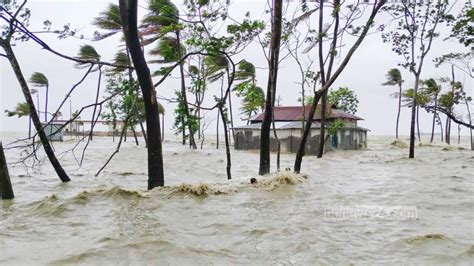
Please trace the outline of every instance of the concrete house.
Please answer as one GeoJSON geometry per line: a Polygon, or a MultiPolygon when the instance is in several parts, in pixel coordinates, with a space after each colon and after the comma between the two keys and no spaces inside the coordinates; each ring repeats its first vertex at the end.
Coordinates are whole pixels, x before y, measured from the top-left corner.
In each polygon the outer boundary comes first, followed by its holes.
{"type": "MultiPolygon", "coordinates": [[[[367,129],[358,126],[357,122],[364,119],[357,116],[344,112],[333,107],[327,108],[326,126],[330,126],[334,121],[339,120],[344,122],[344,127],[335,134],[331,136],[326,136],[325,145],[325,153],[331,149],[352,150],[362,149],[367,147],[367,129]]],[[[278,137],[281,143],[281,152],[286,153],[296,153],[302,134],[302,119],[306,119],[310,110],[310,106],[303,107],[299,106],[288,106],[286,107],[275,107],[274,112],[275,126],[278,137]]],[[[260,113],[251,119],[248,125],[234,127],[235,139],[234,147],[238,150],[258,150],[260,143],[260,129],[264,114],[260,113]]],[[[314,155],[318,152],[321,122],[319,108],[313,120],[311,132],[306,144],[306,154],[314,155]]],[[[271,135],[271,151],[277,151],[277,143],[272,130],[271,135]]]]}

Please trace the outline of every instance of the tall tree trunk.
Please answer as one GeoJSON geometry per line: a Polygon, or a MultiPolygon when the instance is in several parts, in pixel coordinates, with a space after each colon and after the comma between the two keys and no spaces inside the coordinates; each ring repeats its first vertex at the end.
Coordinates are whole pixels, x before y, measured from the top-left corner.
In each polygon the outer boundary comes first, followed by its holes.
{"type": "Polygon", "coordinates": [[[305,125],[305,129],[302,136],[298,149],[295,160],[294,168],[295,174],[300,172],[302,160],[307,139],[310,132],[312,123],[316,109],[317,104],[320,99],[321,95],[326,92],[329,88],[335,81],[343,71],[349,62],[353,55],[360,45],[366,36],[376,16],[379,12],[381,8],[385,5],[386,1],[379,1],[373,9],[363,28],[363,30],[342,61],[340,65],[331,77],[325,83],[320,90],[314,92],[314,98],[313,103],[311,106],[310,112],[305,125]]]}
{"type": "Polygon", "coordinates": [[[9,174],[6,159],[4,153],[2,142],[0,142],[0,198],[4,200],[8,199],[12,199],[14,198],[14,194],[9,174]]]}
{"type": "Polygon", "coordinates": [[[29,131],[28,136],[28,138],[31,138],[31,134],[32,124],[32,120],[30,116],[29,117],[29,118],[28,133],[29,131]]]}
{"type": "Polygon", "coordinates": [[[141,46],[138,34],[137,25],[137,0],[120,0],[119,3],[121,20],[132,59],[141,89],[144,101],[146,121],[148,136],[148,189],[150,190],[158,186],[164,186],[164,175],[162,149],[160,123],[160,119],[158,109],[158,105],[156,97],[156,91],[152,81],[150,71],[147,65],[141,46]]]}
{"type": "Polygon", "coordinates": [[[398,108],[396,124],[396,139],[400,138],[399,137],[399,125],[401,109],[402,93],[402,85],[403,84],[399,83],[399,87],[398,108]]]}
{"type": "Polygon", "coordinates": [[[47,122],[48,120],[47,121],[48,108],[49,92],[49,85],[46,85],[46,89],[45,104],[45,108],[44,121],[47,122]]]}
{"type": "MultiPolygon", "coordinates": [[[[226,117],[223,110],[223,106],[221,105],[219,105],[219,110],[221,117],[223,125],[224,131],[225,142],[226,150],[226,169],[227,179],[230,180],[231,180],[231,157],[229,141],[227,125],[226,117]]],[[[224,101],[224,99],[221,100],[224,101]]]]}
{"type": "MultiPolygon", "coordinates": [[[[181,91],[185,113],[185,114],[187,121],[188,128],[189,134],[189,143],[191,148],[193,149],[197,149],[197,147],[194,138],[194,134],[191,123],[190,122],[191,115],[190,114],[188,102],[187,97],[185,81],[184,67],[184,63],[182,61],[179,65],[181,82],[181,91]]],[[[181,50],[180,31],[176,32],[176,36],[178,45],[179,57],[181,61],[182,54],[181,56],[181,50]]]]}
{"type": "Polygon", "coordinates": [[[462,125],[458,124],[458,146],[460,143],[460,136],[461,126],[462,125]]]}
{"type": "Polygon", "coordinates": [[[411,115],[410,135],[409,154],[409,158],[414,158],[415,154],[415,141],[416,135],[415,137],[416,117],[416,111],[417,107],[416,96],[418,92],[419,81],[419,77],[417,74],[415,77],[415,82],[414,86],[412,102],[411,115]]]}
{"type": "Polygon", "coordinates": [[[135,129],[133,125],[131,127],[134,138],[136,145],[137,146],[139,146],[139,144],[135,129]]]}
{"type": "MultiPolygon", "coordinates": [[[[319,11],[318,36],[319,34],[318,41],[318,54],[319,68],[319,72],[321,76],[321,86],[325,86],[326,80],[325,65],[323,53],[323,36],[324,8],[324,0],[319,0],[319,11]]],[[[326,107],[326,99],[327,93],[323,91],[321,98],[321,117],[320,136],[319,145],[317,153],[317,158],[321,158],[323,156],[324,146],[324,142],[326,115],[325,111],[326,107]]],[[[331,68],[332,66],[334,57],[331,54],[330,59],[331,68]]],[[[333,45],[337,40],[337,35],[333,35],[333,45]]],[[[327,78],[331,75],[331,74],[328,68],[327,78]]],[[[334,13],[338,15],[338,12],[334,13]]]]}
{"type": "Polygon", "coordinates": [[[436,119],[437,111],[437,106],[438,102],[437,104],[438,93],[435,94],[434,105],[435,105],[434,108],[432,123],[432,129],[431,134],[430,143],[432,143],[434,139],[434,135],[436,119]]]}
{"type": "MultiPolygon", "coordinates": [[[[276,157],[277,172],[279,172],[281,168],[280,169],[280,164],[281,146],[281,142],[278,137],[276,128],[275,124],[275,120],[273,116],[272,122],[272,126],[275,139],[277,143],[277,159],[276,157]]],[[[274,116],[274,111],[273,114],[274,116]]]]}
{"type": "Polygon", "coordinates": [[[165,137],[164,129],[165,125],[165,118],[163,113],[162,115],[162,124],[161,131],[162,135],[161,137],[161,141],[163,141],[165,137]]]}
{"type": "MultiPolygon", "coordinates": [[[[216,149],[219,149],[219,129],[220,111],[219,109],[217,114],[216,137],[216,149]]],[[[223,94],[224,81],[224,77],[222,77],[221,82],[221,86],[220,90],[221,100],[224,97],[223,94]]]]}
{"type": "Polygon", "coordinates": [[[419,106],[417,106],[416,113],[416,117],[417,131],[418,141],[421,142],[421,136],[419,124],[419,106]]]}
{"type": "Polygon", "coordinates": [[[325,134],[326,113],[327,97],[327,92],[323,94],[321,98],[321,118],[320,137],[318,151],[317,158],[322,158],[324,152],[325,134]]]}
{"type": "Polygon", "coordinates": [[[442,124],[442,121],[439,115],[439,112],[437,115],[438,122],[439,120],[440,132],[441,142],[444,142],[444,132],[442,124]]]}
{"type": "MultiPolygon", "coordinates": [[[[229,107],[229,111],[231,127],[232,137],[233,142],[235,143],[235,136],[233,115],[232,102],[231,96],[232,92],[232,90],[230,90],[228,95],[229,107]]],[[[226,70],[228,82],[230,79],[230,75],[228,67],[226,70]]]]}
{"type": "Polygon", "coordinates": [[[260,152],[259,175],[263,175],[270,172],[270,129],[273,116],[273,108],[275,101],[276,90],[278,69],[281,37],[282,19],[282,0],[273,0],[272,17],[272,33],[270,50],[269,73],[267,88],[267,91],[264,116],[261,129],[260,138],[260,152]]]}
{"type": "MultiPolygon", "coordinates": [[[[97,105],[94,105],[92,117],[91,122],[91,126],[89,138],[91,140],[93,140],[93,132],[95,125],[95,121],[97,120],[95,116],[97,111],[97,105]]],[[[102,70],[100,64],[99,67],[99,74],[97,88],[96,94],[95,103],[98,103],[99,99],[101,82],[102,74],[102,70]]]]}
{"type": "Polygon", "coordinates": [[[228,95],[229,107],[229,114],[231,127],[232,127],[230,131],[231,131],[232,135],[232,141],[235,142],[235,134],[234,130],[233,115],[232,107],[231,92],[233,90],[230,90],[228,95]]]}
{"type": "MultiPolygon", "coordinates": [[[[448,110],[449,114],[452,114],[454,105],[455,86],[455,84],[454,86],[456,78],[455,76],[454,65],[451,65],[451,69],[452,81],[451,90],[453,98],[451,99],[452,105],[448,110]]],[[[447,144],[450,144],[451,124],[452,126],[451,120],[448,115],[447,119],[449,119],[446,124],[446,135],[445,139],[447,144]]]]}
{"type": "Polygon", "coordinates": [[[183,124],[182,133],[182,145],[186,145],[186,135],[185,120],[183,116],[181,119],[182,126],[183,124]]]}
{"type": "Polygon", "coordinates": [[[70,179],[65,171],[62,167],[57,158],[52,148],[45,132],[42,125],[31,96],[30,90],[22,72],[18,62],[13,51],[9,42],[4,40],[0,39],[0,43],[6,53],[7,57],[16,76],[21,88],[26,101],[29,107],[29,114],[32,120],[46,154],[56,172],[58,176],[62,182],[69,182],[70,179]]]}
{"type": "Polygon", "coordinates": [[[450,144],[450,127],[451,121],[449,117],[447,115],[446,119],[445,128],[445,140],[447,144],[450,144]]]}
{"type": "Polygon", "coordinates": [[[296,173],[300,173],[302,161],[305,151],[305,149],[308,137],[311,131],[311,127],[314,116],[316,112],[317,105],[321,97],[321,93],[319,90],[315,95],[314,99],[309,112],[308,117],[306,121],[304,131],[302,135],[296,155],[294,166],[294,172],[296,173]]]}
{"type": "MultiPolygon", "coordinates": [[[[145,145],[146,148],[148,145],[147,135],[143,125],[143,121],[140,118],[140,116],[138,108],[135,102],[134,110],[135,108],[135,113],[139,123],[142,134],[144,139],[145,145]]],[[[128,68],[128,74],[129,82],[130,86],[133,86],[134,79],[133,78],[133,70],[132,68],[128,68]]],[[[127,42],[126,43],[126,48],[127,62],[128,66],[132,66],[132,62],[130,57],[130,53],[127,42]]],[[[139,93],[138,90],[137,93],[139,93]]]]}
{"type": "Polygon", "coordinates": [[[216,149],[219,149],[219,125],[220,113],[219,111],[217,115],[216,130],[216,149]]]}
{"type": "Polygon", "coordinates": [[[469,122],[470,127],[471,125],[470,132],[470,142],[471,150],[473,150],[474,152],[474,142],[473,135],[472,122],[472,118],[469,103],[467,100],[466,96],[464,99],[467,110],[469,122]]]}

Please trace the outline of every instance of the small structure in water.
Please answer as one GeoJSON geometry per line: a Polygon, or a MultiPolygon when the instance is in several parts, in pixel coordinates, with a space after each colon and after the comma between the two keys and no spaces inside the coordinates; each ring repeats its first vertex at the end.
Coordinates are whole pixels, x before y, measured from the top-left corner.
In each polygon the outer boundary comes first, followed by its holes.
{"type": "Polygon", "coordinates": [[[62,143],[64,135],[62,130],[64,126],[64,122],[52,121],[49,123],[45,123],[44,122],[43,127],[46,135],[49,141],[61,141],[62,143]]]}
{"type": "MultiPolygon", "coordinates": [[[[355,150],[362,149],[367,147],[367,129],[358,126],[357,122],[364,119],[337,109],[334,106],[327,109],[326,124],[326,129],[333,123],[337,121],[342,121],[344,126],[338,129],[336,133],[331,136],[327,135],[325,141],[325,152],[332,149],[351,150],[355,150]]],[[[281,152],[288,153],[296,153],[301,139],[303,128],[303,119],[306,120],[310,110],[310,106],[303,107],[299,106],[290,106],[286,107],[274,107],[274,112],[275,126],[278,138],[281,143],[281,152]]],[[[260,148],[260,130],[264,114],[261,113],[250,119],[248,125],[234,127],[235,137],[235,149],[240,150],[255,150],[260,148]]],[[[316,155],[319,148],[321,120],[320,113],[318,109],[312,123],[311,130],[306,145],[306,154],[316,155]]],[[[270,142],[270,147],[271,151],[277,151],[277,142],[272,131],[270,142]]]]}

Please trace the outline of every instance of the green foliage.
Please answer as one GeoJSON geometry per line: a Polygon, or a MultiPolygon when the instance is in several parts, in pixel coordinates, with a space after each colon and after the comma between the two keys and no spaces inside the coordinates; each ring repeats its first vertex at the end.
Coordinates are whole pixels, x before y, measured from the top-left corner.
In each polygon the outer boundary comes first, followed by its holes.
{"type": "Polygon", "coordinates": [[[251,63],[245,60],[241,60],[238,65],[238,69],[235,74],[235,79],[244,81],[239,84],[233,89],[236,93],[237,96],[242,98],[242,113],[247,115],[249,117],[253,114],[261,110],[263,110],[265,102],[265,94],[262,88],[256,85],[256,77],[255,66],[251,63]]]}
{"type": "MultiPolygon", "coordinates": [[[[466,93],[464,92],[462,83],[460,82],[454,82],[450,82],[451,87],[451,91],[445,93],[440,95],[439,100],[439,105],[447,110],[452,110],[453,107],[458,104],[462,101],[465,100],[470,101],[470,97],[467,97],[466,93]]],[[[445,80],[448,81],[450,80],[445,80]]]]}
{"type": "MultiPolygon", "coordinates": [[[[100,56],[97,52],[93,46],[89,45],[82,45],[79,50],[79,52],[77,58],[83,60],[100,62],[100,56]]],[[[84,63],[78,62],[74,65],[79,68],[85,67],[89,65],[88,63],[84,63]]]]}
{"type": "Polygon", "coordinates": [[[392,47],[392,51],[404,59],[399,65],[413,73],[419,75],[419,68],[422,62],[415,62],[418,60],[423,60],[431,48],[431,41],[440,35],[437,31],[442,24],[449,24],[452,20],[452,16],[449,15],[450,5],[448,1],[402,1],[385,6],[384,10],[396,18],[393,24],[395,26],[387,32],[384,27],[380,28],[386,32],[382,33],[382,41],[390,43],[392,47]],[[412,51],[412,46],[416,48],[412,51]]]}
{"type": "Polygon", "coordinates": [[[9,117],[15,116],[15,115],[19,118],[25,116],[29,116],[29,111],[30,107],[29,107],[28,103],[24,102],[17,104],[14,111],[5,110],[6,115],[9,117]]]}
{"type": "MultiPolygon", "coordinates": [[[[148,3],[148,9],[152,12],[143,19],[143,23],[145,27],[150,26],[168,27],[174,25],[178,24],[179,20],[179,12],[175,5],[171,1],[167,0],[150,0],[148,3]]],[[[170,29],[172,28],[167,28],[170,29]]]]}
{"type": "Polygon", "coordinates": [[[113,3],[109,3],[109,4],[106,10],[101,12],[98,17],[94,18],[92,24],[103,30],[109,31],[105,33],[101,33],[97,31],[94,34],[95,40],[101,40],[111,36],[122,31],[122,25],[120,15],[119,6],[113,3]]]}
{"type": "Polygon", "coordinates": [[[117,95],[108,101],[107,107],[109,107],[110,113],[106,112],[102,115],[103,119],[112,122],[117,119],[124,120],[129,116],[129,123],[133,125],[141,121],[145,121],[145,110],[143,98],[139,97],[139,83],[136,81],[130,81],[124,78],[124,75],[119,73],[110,73],[107,77],[106,91],[108,95],[117,95]]]}
{"type": "Polygon", "coordinates": [[[331,123],[327,129],[329,135],[334,135],[341,129],[345,127],[345,122],[341,120],[338,119],[331,123]]]}
{"type": "Polygon", "coordinates": [[[250,116],[258,111],[263,110],[265,102],[265,96],[264,92],[262,88],[257,86],[250,81],[246,81],[237,85],[234,89],[238,97],[242,97],[242,105],[241,109],[243,114],[250,116]]]}
{"type": "MultiPolygon", "coordinates": [[[[423,107],[427,105],[430,101],[431,100],[430,95],[426,93],[427,92],[422,90],[417,92],[416,99],[416,105],[419,106],[423,107]]],[[[414,90],[411,88],[406,90],[402,93],[403,101],[405,102],[405,106],[409,107],[411,108],[413,104],[413,98],[414,90]]]]}
{"type": "Polygon", "coordinates": [[[197,132],[199,128],[199,117],[192,115],[193,108],[189,108],[190,115],[189,116],[189,120],[187,115],[186,114],[186,110],[183,97],[181,93],[177,90],[175,93],[177,97],[178,104],[175,110],[175,123],[174,121],[175,134],[178,135],[183,132],[187,132],[187,130],[188,124],[191,128],[192,132],[197,132]]]}
{"type": "Polygon", "coordinates": [[[432,78],[429,79],[421,81],[422,87],[423,85],[422,89],[426,94],[431,95],[437,95],[441,90],[441,86],[437,84],[436,80],[435,80],[432,78]]]}
{"type": "Polygon", "coordinates": [[[358,102],[357,96],[354,92],[346,87],[340,87],[339,89],[335,90],[331,89],[328,94],[328,98],[327,96],[328,101],[336,106],[336,108],[352,114],[355,114],[357,111],[359,100],[358,102]]]}
{"type": "Polygon", "coordinates": [[[254,79],[256,74],[255,66],[251,63],[245,60],[241,60],[238,64],[238,69],[235,74],[235,79],[238,80],[243,80],[254,79]]]}
{"type": "Polygon", "coordinates": [[[45,87],[49,85],[49,82],[46,76],[42,73],[38,72],[34,72],[30,78],[29,81],[34,87],[45,87]]]}
{"type": "Polygon", "coordinates": [[[100,56],[97,52],[93,46],[89,45],[82,45],[80,48],[78,55],[79,60],[80,59],[87,60],[98,61],[100,60],[100,56]]]}
{"type": "Polygon", "coordinates": [[[400,70],[396,68],[391,68],[386,75],[386,82],[382,83],[382,85],[387,86],[392,86],[399,85],[399,86],[404,82],[402,78],[402,76],[400,70]]]}
{"type": "MultiPolygon", "coordinates": [[[[305,99],[305,106],[307,106],[312,105],[312,104],[314,100],[314,96],[308,95],[310,96],[306,96],[305,99]]],[[[299,99],[298,97],[298,102],[302,102],[301,96],[299,99]]]]}
{"type": "Polygon", "coordinates": [[[162,63],[169,63],[178,61],[180,59],[180,55],[182,55],[186,54],[186,50],[184,46],[182,45],[180,46],[176,38],[167,36],[163,36],[159,41],[156,48],[150,50],[150,54],[152,55],[156,55],[161,56],[162,60],[156,60],[153,62],[162,63]],[[180,51],[178,47],[182,47],[180,51]]]}
{"type": "Polygon", "coordinates": [[[222,54],[217,54],[219,55],[209,56],[205,56],[204,59],[204,64],[206,72],[205,75],[211,82],[213,82],[223,77],[224,73],[228,70],[229,66],[229,62],[226,56],[222,54]]]}
{"type": "Polygon", "coordinates": [[[452,32],[451,37],[455,38],[462,44],[466,47],[470,47],[472,50],[472,46],[474,43],[474,10],[471,0],[466,0],[465,4],[462,10],[456,19],[454,24],[452,28],[452,32]]]}

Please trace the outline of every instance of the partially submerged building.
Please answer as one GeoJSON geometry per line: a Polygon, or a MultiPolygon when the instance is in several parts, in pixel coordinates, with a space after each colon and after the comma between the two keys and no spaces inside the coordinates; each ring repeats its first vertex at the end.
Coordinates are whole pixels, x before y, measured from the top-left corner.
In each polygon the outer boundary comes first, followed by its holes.
{"type": "MultiPolygon", "coordinates": [[[[325,139],[325,152],[332,149],[351,150],[357,150],[367,147],[367,129],[358,126],[357,122],[364,119],[359,117],[345,112],[332,107],[327,109],[326,114],[326,129],[333,123],[338,120],[344,122],[344,126],[331,136],[327,135],[325,139]]],[[[286,153],[295,153],[300,142],[303,130],[303,120],[307,119],[310,110],[310,106],[303,107],[301,106],[290,106],[286,107],[274,107],[274,117],[277,136],[281,144],[281,152],[286,153]]],[[[265,114],[261,113],[251,119],[248,125],[234,127],[235,139],[234,148],[240,150],[252,150],[260,148],[260,130],[264,115],[265,114]]],[[[310,154],[315,155],[319,149],[321,121],[319,109],[313,119],[311,130],[306,145],[306,154],[310,154]]],[[[272,129],[271,136],[271,151],[277,151],[277,142],[272,129]]]]}

